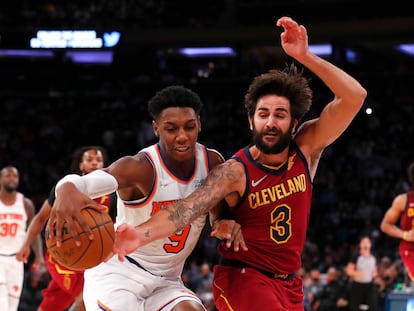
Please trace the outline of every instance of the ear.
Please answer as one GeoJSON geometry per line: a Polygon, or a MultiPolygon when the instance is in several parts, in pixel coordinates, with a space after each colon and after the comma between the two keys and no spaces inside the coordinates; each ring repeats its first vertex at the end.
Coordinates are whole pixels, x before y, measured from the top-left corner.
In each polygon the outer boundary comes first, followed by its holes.
{"type": "Polygon", "coordinates": [[[252,132],[253,129],[253,120],[251,116],[248,116],[249,127],[252,132]]]}
{"type": "Polygon", "coordinates": [[[199,129],[198,132],[200,133],[202,128],[201,125],[201,120],[199,115],[198,118],[198,125],[199,129]]]}
{"type": "Polygon", "coordinates": [[[293,122],[292,134],[295,133],[296,133],[298,125],[299,125],[299,120],[297,119],[296,118],[293,122]]]}
{"type": "Polygon", "coordinates": [[[152,126],[154,133],[155,136],[158,137],[159,137],[159,129],[157,124],[155,120],[152,121],[152,126]]]}

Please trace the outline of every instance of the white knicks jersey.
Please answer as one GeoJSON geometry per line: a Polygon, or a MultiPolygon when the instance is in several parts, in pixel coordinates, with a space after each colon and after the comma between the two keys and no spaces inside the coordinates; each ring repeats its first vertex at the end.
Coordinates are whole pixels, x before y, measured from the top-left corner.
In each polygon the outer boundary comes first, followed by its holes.
{"type": "MultiPolygon", "coordinates": [[[[184,198],[190,194],[204,182],[209,170],[209,164],[207,152],[207,148],[197,142],[196,147],[196,160],[193,175],[187,179],[183,179],[176,176],[167,166],[160,152],[158,143],[141,150],[153,164],[156,174],[152,190],[148,196],[138,201],[123,201],[124,204],[118,204],[117,213],[117,224],[127,223],[130,225],[135,226],[147,220],[157,211],[163,208],[168,204],[180,199],[184,198]]],[[[155,241],[138,249],[128,256],[136,260],[140,265],[153,274],[161,276],[174,277],[180,276],[186,259],[191,253],[195,247],[206,221],[206,215],[200,217],[184,229],[167,238],[155,241]]]]}
{"type": "Polygon", "coordinates": [[[0,255],[11,255],[16,253],[20,248],[23,244],[25,238],[27,222],[28,216],[24,204],[24,195],[21,193],[17,193],[15,202],[11,205],[7,205],[0,201],[0,255]]]}

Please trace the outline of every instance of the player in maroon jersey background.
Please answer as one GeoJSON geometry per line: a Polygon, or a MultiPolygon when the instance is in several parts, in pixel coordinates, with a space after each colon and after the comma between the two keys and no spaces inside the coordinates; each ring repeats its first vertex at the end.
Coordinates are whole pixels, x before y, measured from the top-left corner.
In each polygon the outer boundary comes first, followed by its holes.
{"type": "Polygon", "coordinates": [[[411,188],[407,192],[399,194],[394,198],[390,208],[386,212],[382,220],[380,227],[382,231],[392,237],[400,239],[399,248],[399,253],[403,263],[411,282],[414,282],[414,188],[414,161],[408,166],[407,173],[411,188]]]}

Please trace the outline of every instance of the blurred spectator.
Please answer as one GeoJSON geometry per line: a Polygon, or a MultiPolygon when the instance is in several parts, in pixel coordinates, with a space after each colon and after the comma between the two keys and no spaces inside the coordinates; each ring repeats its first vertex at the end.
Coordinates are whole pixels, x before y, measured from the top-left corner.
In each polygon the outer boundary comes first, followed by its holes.
{"type": "Polygon", "coordinates": [[[314,300],[312,308],[312,311],[332,311],[347,310],[348,302],[348,294],[346,288],[346,283],[345,285],[339,277],[337,269],[332,265],[327,271],[326,278],[326,283],[323,285],[321,290],[314,296],[314,300]]]}

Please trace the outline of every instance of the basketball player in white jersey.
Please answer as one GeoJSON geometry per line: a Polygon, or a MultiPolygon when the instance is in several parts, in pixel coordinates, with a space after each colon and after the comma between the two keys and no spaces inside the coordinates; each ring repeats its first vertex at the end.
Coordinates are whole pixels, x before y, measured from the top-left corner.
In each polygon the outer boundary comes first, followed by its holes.
{"type": "MultiPolygon", "coordinates": [[[[5,311],[17,311],[24,280],[24,263],[17,260],[15,256],[23,243],[25,236],[27,227],[35,214],[35,210],[33,202],[21,193],[17,191],[19,184],[19,173],[16,167],[12,166],[6,166],[0,172],[0,310],[5,311]]],[[[32,246],[35,256],[35,264],[44,264],[42,241],[39,237],[33,241],[32,246]]]]}
{"type": "MultiPolygon", "coordinates": [[[[77,219],[82,226],[80,207],[98,205],[89,198],[117,190],[125,206],[117,209],[117,224],[126,223],[135,226],[149,219],[155,212],[176,200],[184,198],[202,184],[211,168],[223,162],[223,156],[216,151],[208,148],[197,142],[201,126],[199,113],[202,105],[199,96],[192,91],[182,86],[170,86],[160,91],[149,101],[148,109],[153,119],[152,125],[155,135],[158,139],[157,143],[140,151],[134,156],[122,157],[107,168],[95,171],[85,176],[68,175],[58,182],[56,189],[56,199],[49,223],[55,223],[58,229],[61,220],[65,219],[71,233],[77,238],[73,225],[63,213],[70,215],[70,219],[77,219]],[[56,218],[56,213],[60,213],[60,217],[56,218]]],[[[207,218],[202,216],[182,230],[167,238],[152,243],[129,254],[123,262],[119,261],[116,256],[94,268],[85,271],[84,302],[88,311],[97,310],[123,311],[127,310],[158,311],[204,311],[205,307],[197,296],[183,285],[181,275],[185,261],[194,249],[207,218]]],[[[55,234],[59,239],[59,231],[55,234]]]]}

